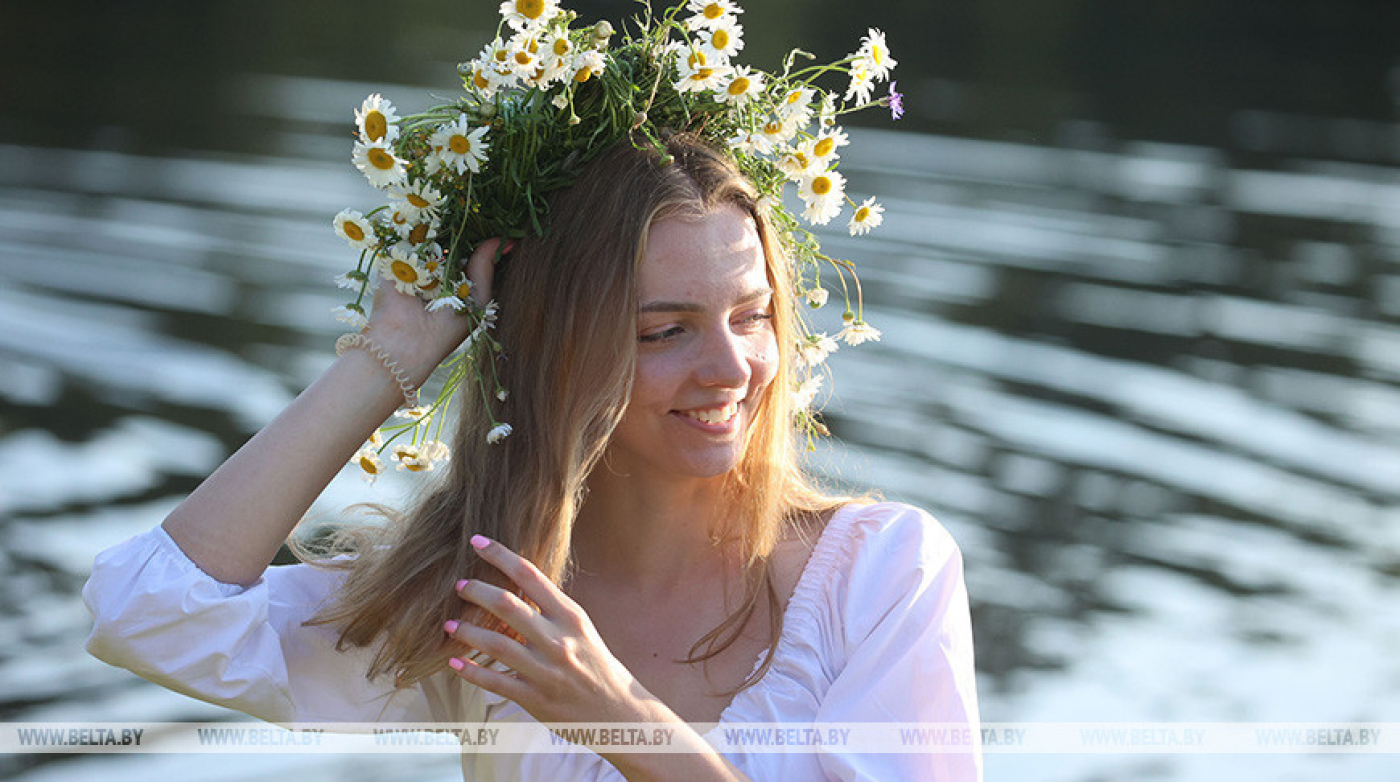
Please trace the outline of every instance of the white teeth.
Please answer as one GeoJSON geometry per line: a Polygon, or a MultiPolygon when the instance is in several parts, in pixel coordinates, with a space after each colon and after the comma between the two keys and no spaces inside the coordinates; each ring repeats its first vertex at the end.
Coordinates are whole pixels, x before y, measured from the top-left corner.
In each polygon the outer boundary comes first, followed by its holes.
{"type": "Polygon", "coordinates": [[[716,409],[684,411],[684,414],[701,422],[712,425],[726,422],[736,415],[738,408],[738,404],[732,403],[716,409]]]}

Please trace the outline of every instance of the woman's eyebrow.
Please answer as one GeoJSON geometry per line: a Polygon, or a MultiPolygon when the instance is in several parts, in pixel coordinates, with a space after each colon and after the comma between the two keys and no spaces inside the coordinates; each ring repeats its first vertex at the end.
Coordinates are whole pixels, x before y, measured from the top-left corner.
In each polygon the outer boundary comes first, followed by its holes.
{"type": "MultiPolygon", "coordinates": [[[[659,300],[645,303],[639,307],[639,313],[674,312],[690,313],[701,312],[705,309],[702,305],[696,302],[659,300]]],[[[752,290],[737,297],[732,306],[741,306],[770,296],[773,291],[769,288],[765,287],[752,290]]]]}

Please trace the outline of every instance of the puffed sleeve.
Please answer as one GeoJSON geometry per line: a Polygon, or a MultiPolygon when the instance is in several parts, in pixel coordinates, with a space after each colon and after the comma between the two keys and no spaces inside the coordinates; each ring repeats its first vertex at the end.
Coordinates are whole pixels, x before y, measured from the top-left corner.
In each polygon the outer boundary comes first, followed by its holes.
{"type": "Polygon", "coordinates": [[[967,726],[973,752],[891,754],[830,751],[821,753],[822,768],[829,779],[850,780],[916,779],[943,782],[969,782],[983,778],[970,615],[960,552],[952,537],[928,514],[910,506],[882,502],[862,511],[852,528],[848,549],[855,559],[831,587],[841,631],[837,643],[845,646],[845,662],[818,710],[817,722],[876,723],[937,723],[967,726]]]}
{"type": "Polygon", "coordinates": [[[336,650],[337,630],[323,625],[304,626],[334,592],[344,575],[337,572],[300,565],[269,568],[257,582],[247,587],[219,582],[201,571],[160,526],[99,554],[82,595],[96,622],[86,645],[91,655],[175,691],[272,722],[431,722],[430,702],[423,686],[396,689],[388,678],[372,682],[366,678],[370,653],[363,649],[336,650]]]}

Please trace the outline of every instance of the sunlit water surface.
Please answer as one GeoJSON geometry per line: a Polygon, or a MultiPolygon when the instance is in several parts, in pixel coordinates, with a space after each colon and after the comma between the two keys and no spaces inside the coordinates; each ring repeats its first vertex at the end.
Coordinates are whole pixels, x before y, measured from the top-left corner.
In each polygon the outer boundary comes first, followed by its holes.
{"type": "MultiPolygon", "coordinates": [[[[824,247],[860,263],[868,320],[884,331],[883,341],[837,353],[828,417],[837,436],[815,459],[829,475],[932,509],[962,545],[973,606],[983,718],[990,721],[1396,721],[1400,688],[1400,388],[1400,177],[1390,168],[1290,158],[1271,170],[1239,169],[1214,149],[1144,144],[1090,152],[862,131],[843,162],[853,196],[880,195],[887,224],[861,240],[828,231],[824,247]]],[[[266,157],[150,156],[0,146],[0,580],[0,697],[6,720],[206,720],[228,715],[92,661],[80,648],[90,622],[77,595],[97,551],[158,523],[186,492],[331,362],[340,294],[329,280],[354,260],[328,224],[341,207],[372,208],[375,195],[349,163],[342,119],[364,94],[362,85],[268,77],[247,82],[248,108],[274,117],[283,129],[266,157]]],[[[458,777],[456,759],[271,755],[226,764],[204,756],[5,757],[0,768],[23,780],[220,779],[384,780],[458,777]]],[[[1393,778],[1394,758],[1363,756],[989,755],[990,780],[1393,778]]],[[[395,500],[412,487],[398,478],[368,488],[347,470],[312,511],[327,519],[358,499],[395,500]]],[[[834,332],[837,312],[820,312],[817,324],[834,332]]]]}

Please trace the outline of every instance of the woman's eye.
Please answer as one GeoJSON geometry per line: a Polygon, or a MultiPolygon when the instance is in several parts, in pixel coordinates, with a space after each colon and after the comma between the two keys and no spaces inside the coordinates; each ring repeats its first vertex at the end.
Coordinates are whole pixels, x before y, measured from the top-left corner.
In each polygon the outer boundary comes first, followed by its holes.
{"type": "Polygon", "coordinates": [[[638,338],[639,342],[648,343],[660,342],[680,334],[682,329],[677,326],[672,326],[661,330],[641,335],[638,338]]]}
{"type": "Polygon", "coordinates": [[[770,321],[773,317],[772,313],[766,312],[755,312],[744,316],[741,320],[741,323],[751,326],[755,326],[764,321],[770,321]]]}

